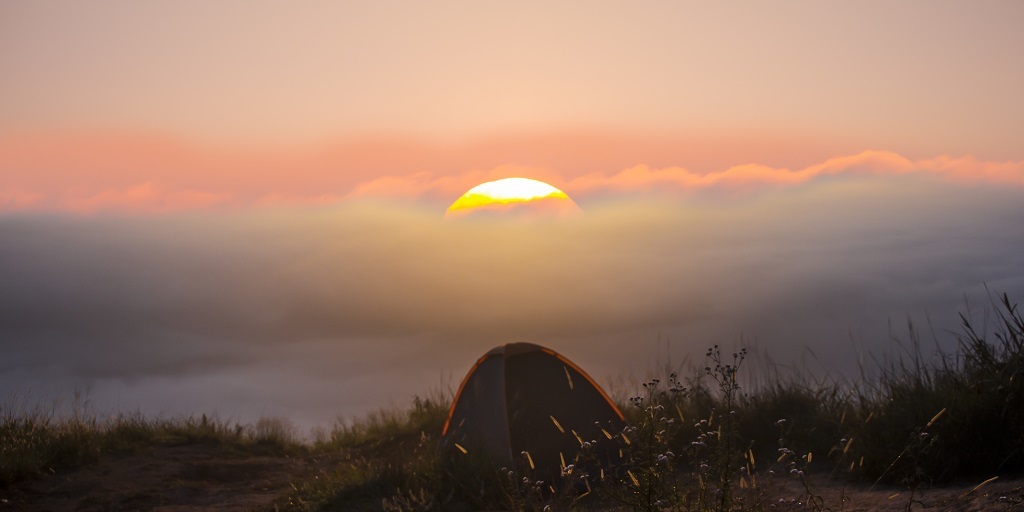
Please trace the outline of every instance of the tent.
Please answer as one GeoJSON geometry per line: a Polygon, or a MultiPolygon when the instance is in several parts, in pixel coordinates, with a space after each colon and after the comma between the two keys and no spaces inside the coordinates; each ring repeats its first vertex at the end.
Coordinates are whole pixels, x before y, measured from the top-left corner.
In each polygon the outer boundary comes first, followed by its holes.
{"type": "Polygon", "coordinates": [[[566,464],[572,464],[586,442],[588,457],[604,464],[613,464],[619,455],[618,446],[611,439],[625,424],[623,415],[605,393],[583,370],[555,351],[530,343],[512,343],[494,348],[479,359],[464,379],[454,399],[442,432],[442,442],[456,460],[462,457],[484,459],[495,465],[532,471],[541,476],[556,476],[566,464]]]}

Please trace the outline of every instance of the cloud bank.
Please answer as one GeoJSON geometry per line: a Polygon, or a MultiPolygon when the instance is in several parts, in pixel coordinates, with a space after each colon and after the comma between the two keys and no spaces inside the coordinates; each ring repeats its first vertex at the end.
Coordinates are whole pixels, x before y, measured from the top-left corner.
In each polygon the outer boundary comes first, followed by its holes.
{"type": "Polygon", "coordinates": [[[435,178],[425,173],[404,177],[387,176],[358,185],[348,197],[395,197],[448,196],[481,181],[517,174],[539,174],[575,197],[586,197],[590,195],[657,191],[661,195],[690,195],[704,191],[746,192],[800,185],[831,178],[864,176],[898,176],[910,174],[928,175],[956,183],[980,183],[1024,186],[1024,162],[986,162],[967,157],[960,158],[942,157],[912,161],[896,153],[883,151],[864,151],[854,155],[837,157],[797,170],[754,164],[734,166],[724,170],[700,173],[679,167],[654,168],[644,165],[634,166],[615,173],[592,173],[566,179],[544,170],[503,167],[484,173],[477,172],[435,178]]]}
{"type": "Polygon", "coordinates": [[[551,183],[583,202],[624,194],[690,197],[702,194],[753,194],[846,177],[924,175],[959,184],[998,184],[1024,188],[1024,161],[989,161],[966,157],[912,158],[888,151],[864,151],[835,157],[805,149],[800,166],[745,162],[786,161],[785,157],[767,153],[769,160],[744,160],[744,151],[693,147],[694,142],[659,140],[644,141],[583,135],[526,139],[516,137],[455,147],[397,139],[369,139],[297,149],[207,147],[153,136],[7,136],[0,137],[0,212],[29,212],[161,214],[194,211],[219,211],[288,206],[298,207],[335,205],[351,199],[387,199],[418,202],[443,207],[478,183],[514,176],[530,177],[551,183]]]}
{"type": "MultiPolygon", "coordinates": [[[[647,370],[657,357],[698,358],[708,344],[751,343],[786,364],[814,352],[813,371],[856,372],[857,353],[894,354],[891,334],[901,334],[908,317],[921,325],[930,317],[939,343],[949,347],[965,297],[977,307],[988,304],[984,288],[1024,298],[1024,272],[1016,255],[1024,253],[1024,205],[1019,188],[1006,186],[1003,168],[992,163],[992,182],[971,177],[969,186],[957,181],[968,163],[942,159],[919,171],[920,163],[901,160],[903,172],[894,177],[892,155],[864,154],[857,173],[838,162],[784,176],[806,184],[765,193],[714,199],[595,200],[582,218],[559,222],[443,222],[439,212],[414,202],[350,201],[320,209],[269,209],[228,213],[124,217],[16,213],[0,217],[0,336],[0,389],[10,396],[67,397],[74,387],[89,387],[97,408],[141,408],[147,413],[213,412],[248,420],[263,414],[285,415],[305,426],[369,410],[459,379],[479,354],[500,343],[525,339],[552,346],[601,378],[647,370]]],[[[624,188],[623,182],[651,185],[686,173],[634,171],[604,177],[582,176],[577,186],[624,188]]]]}

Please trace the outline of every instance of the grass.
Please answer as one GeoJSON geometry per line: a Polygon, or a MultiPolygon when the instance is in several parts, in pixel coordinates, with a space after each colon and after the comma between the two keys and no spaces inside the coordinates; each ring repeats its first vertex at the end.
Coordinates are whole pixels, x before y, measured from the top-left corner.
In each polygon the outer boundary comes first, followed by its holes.
{"type": "Polygon", "coordinates": [[[231,424],[204,416],[173,419],[147,419],[138,414],[121,414],[110,418],[100,419],[77,408],[69,417],[60,417],[41,411],[17,411],[9,409],[0,410],[0,488],[39,474],[85,465],[96,461],[104,454],[131,452],[142,450],[161,444],[182,444],[211,443],[246,451],[260,451],[266,453],[302,453],[308,451],[308,447],[299,442],[287,422],[271,418],[261,419],[251,425],[231,424]]]}
{"type": "Polygon", "coordinates": [[[955,354],[942,354],[938,365],[926,366],[917,359],[901,360],[889,366],[859,404],[862,414],[873,414],[878,420],[864,423],[859,430],[865,446],[895,456],[890,464],[880,460],[868,461],[865,473],[871,477],[894,481],[920,477],[940,482],[967,475],[980,475],[986,472],[1018,471],[1024,467],[1024,405],[1024,321],[1018,308],[1003,295],[998,313],[999,324],[990,336],[979,333],[968,318],[963,315],[959,349],[955,354]]]}
{"type": "Polygon", "coordinates": [[[314,477],[293,485],[293,492],[279,499],[274,508],[278,510],[388,510],[436,510],[441,502],[447,502],[458,491],[461,501],[484,506],[488,497],[486,492],[477,493],[473,490],[489,488],[479,477],[493,476],[495,471],[452,471],[446,467],[440,450],[438,437],[447,414],[450,398],[437,391],[431,396],[426,398],[414,397],[412,406],[406,410],[394,409],[377,411],[360,420],[337,423],[331,432],[314,441],[312,449],[316,453],[339,452],[345,454],[342,462],[322,470],[314,477]]]}
{"type": "Polygon", "coordinates": [[[773,376],[754,385],[741,384],[758,356],[712,347],[701,366],[666,371],[666,376],[646,381],[622,407],[629,425],[613,437],[626,454],[623,466],[567,472],[558,481],[539,481],[520,468],[494,468],[483,462],[453,465],[440,447],[439,435],[451,398],[446,392],[415,398],[407,409],[383,410],[356,421],[340,422],[310,443],[299,443],[285,421],[266,419],[248,427],[201,418],[147,420],[134,414],[101,421],[78,413],[64,419],[5,410],[0,423],[0,484],[9,484],[39,473],[90,463],[103,454],[143,449],[158,443],[220,443],[248,450],[259,448],[306,455],[333,454],[339,456],[311,477],[294,483],[292,491],[275,502],[276,510],[580,510],[618,506],[634,510],[768,510],[773,488],[786,481],[800,489],[799,503],[809,510],[843,510],[845,502],[827,503],[813,485],[821,479],[900,486],[910,491],[906,509],[919,505],[917,491],[926,486],[964,479],[979,480],[1024,471],[1024,347],[1024,320],[1017,305],[1004,294],[999,300],[993,322],[982,329],[964,315],[957,350],[927,358],[916,332],[911,328],[904,357],[877,364],[858,381],[828,380],[773,376]]]}

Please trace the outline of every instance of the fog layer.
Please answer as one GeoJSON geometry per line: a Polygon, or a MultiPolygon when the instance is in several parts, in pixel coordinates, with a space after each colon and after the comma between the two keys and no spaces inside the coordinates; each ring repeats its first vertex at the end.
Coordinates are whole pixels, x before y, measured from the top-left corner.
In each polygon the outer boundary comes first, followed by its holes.
{"type": "Polygon", "coordinates": [[[892,335],[903,336],[909,318],[925,329],[929,317],[938,344],[950,347],[966,300],[979,312],[990,303],[985,289],[1024,299],[1024,205],[1019,188],[947,185],[916,177],[867,177],[775,190],[771,195],[647,202],[579,201],[587,214],[578,219],[547,222],[443,221],[444,206],[351,202],[327,209],[138,217],[21,215],[0,216],[0,390],[6,403],[46,404],[83,389],[95,410],[171,415],[209,413],[245,422],[264,415],[285,416],[301,426],[324,424],[457,384],[474,360],[495,345],[523,339],[561,351],[605,384],[618,375],[640,375],[659,361],[701,360],[709,344],[751,344],[781,363],[807,367],[807,371],[857,374],[858,357],[896,353],[892,335]]]}

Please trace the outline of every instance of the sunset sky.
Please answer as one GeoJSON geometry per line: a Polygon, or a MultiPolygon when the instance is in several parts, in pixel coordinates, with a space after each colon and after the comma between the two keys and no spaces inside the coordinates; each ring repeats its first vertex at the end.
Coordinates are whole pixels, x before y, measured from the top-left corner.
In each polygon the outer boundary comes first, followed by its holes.
{"type": "Polygon", "coordinates": [[[552,346],[606,382],[647,370],[657,358],[699,358],[706,345],[750,343],[779,361],[839,373],[855,370],[855,358],[897,353],[909,319],[948,348],[965,302],[982,311],[994,292],[1024,297],[1024,2],[968,2],[518,2],[505,5],[484,2],[22,1],[0,3],[0,282],[0,361],[0,400],[47,401],[87,387],[96,406],[169,414],[212,411],[239,419],[281,414],[305,426],[367,411],[458,380],[476,357],[500,343],[524,340],[552,346]],[[585,211],[578,219],[444,223],[445,208],[473,186],[511,176],[539,179],[563,190],[585,211]]]}

